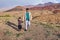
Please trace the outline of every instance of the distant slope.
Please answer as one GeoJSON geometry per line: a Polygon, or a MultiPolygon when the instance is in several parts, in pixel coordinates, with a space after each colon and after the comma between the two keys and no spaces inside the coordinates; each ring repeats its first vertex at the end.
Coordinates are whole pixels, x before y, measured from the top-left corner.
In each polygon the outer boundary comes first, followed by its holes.
{"type": "Polygon", "coordinates": [[[21,11],[25,10],[25,7],[21,6],[17,6],[13,8],[6,11],[6,12],[15,11],[21,11]]]}
{"type": "Polygon", "coordinates": [[[50,2],[43,4],[39,4],[35,6],[34,5],[30,5],[22,6],[17,6],[11,9],[6,11],[6,12],[15,11],[22,11],[26,9],[26,8],[30,8],[30,10],[49,10],[60,9],[60,3],[55,3],[50,2]]]}
{"type": "Polygon", "coordinates": [[[24,7],[26,8],[30,8],[36,6],[34,5],[26,5],[24,7]]]}
{"type": "Polygon", "coordinates": [[[50,3],[40,4],[39,4],[29,9],[34,10],[45,10],[43,9],[47,10],[58,9],[60,9],[60,3],[54,3],[48,2],[50,3]]]}

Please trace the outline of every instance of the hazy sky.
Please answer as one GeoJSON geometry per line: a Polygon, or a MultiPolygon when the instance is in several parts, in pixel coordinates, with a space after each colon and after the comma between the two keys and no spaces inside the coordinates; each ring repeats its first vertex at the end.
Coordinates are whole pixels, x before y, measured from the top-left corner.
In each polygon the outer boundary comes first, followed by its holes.
{"type": "Polygon", "coordinates": [[[18,6],[22,5],[20,6],[27,5],[36,5],[42,3],[42,4],[48,2],[59,3],[60,1],[60,0],[0,0],[0,9],[8,8],[16,6],[20,5],[18,6]]]}

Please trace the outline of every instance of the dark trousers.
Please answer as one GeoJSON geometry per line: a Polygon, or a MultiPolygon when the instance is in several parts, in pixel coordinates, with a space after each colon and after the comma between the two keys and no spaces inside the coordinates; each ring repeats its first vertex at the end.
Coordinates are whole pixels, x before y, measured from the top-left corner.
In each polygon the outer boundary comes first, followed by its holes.
{"type": "Polygon", "coordinates": [[[18,25],[18,29],[22,29],[22,25],[18,25]]]}

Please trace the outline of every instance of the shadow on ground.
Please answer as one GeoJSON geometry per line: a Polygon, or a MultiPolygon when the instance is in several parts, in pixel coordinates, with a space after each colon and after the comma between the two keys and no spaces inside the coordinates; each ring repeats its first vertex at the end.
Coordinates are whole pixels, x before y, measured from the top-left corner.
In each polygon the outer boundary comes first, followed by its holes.
{"type": "Polygon", "coordinates": [[[16,30],[19,31],[17,25],[9,21],[7,21],[6,24],[16,30]]]}

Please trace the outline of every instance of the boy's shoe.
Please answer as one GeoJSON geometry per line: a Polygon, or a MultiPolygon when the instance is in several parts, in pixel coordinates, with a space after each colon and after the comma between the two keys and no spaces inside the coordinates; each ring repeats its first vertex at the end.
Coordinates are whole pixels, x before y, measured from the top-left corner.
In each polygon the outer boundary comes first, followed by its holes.
{"type": "Polygon", "coordinates": [[[25,31],[27,31],[26,28],[25,31]]]}

